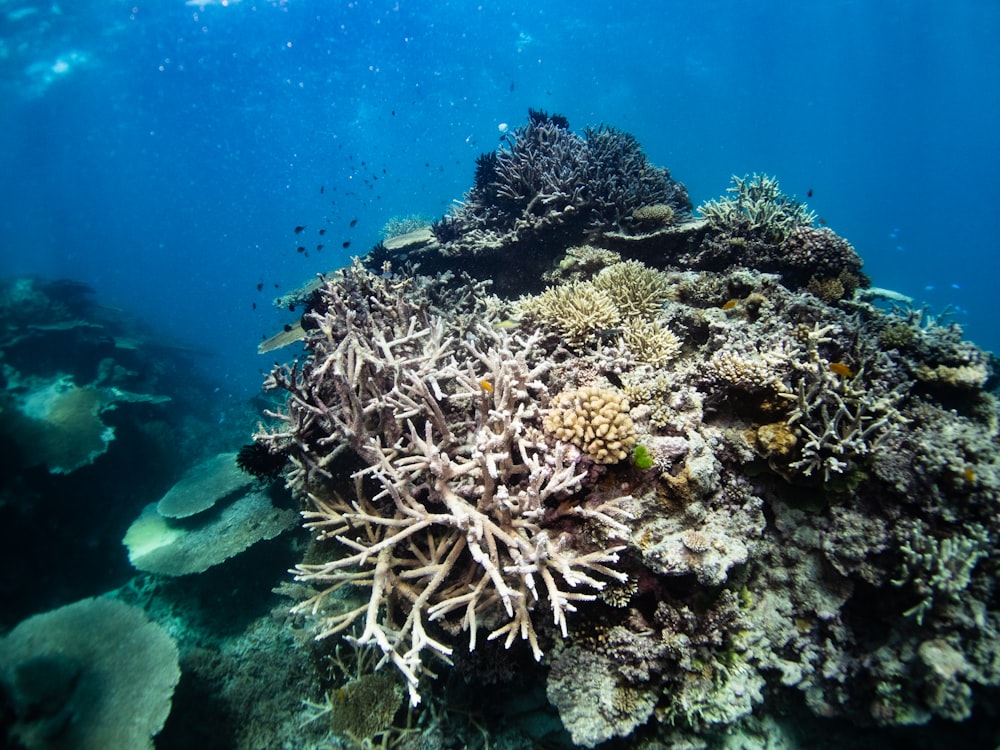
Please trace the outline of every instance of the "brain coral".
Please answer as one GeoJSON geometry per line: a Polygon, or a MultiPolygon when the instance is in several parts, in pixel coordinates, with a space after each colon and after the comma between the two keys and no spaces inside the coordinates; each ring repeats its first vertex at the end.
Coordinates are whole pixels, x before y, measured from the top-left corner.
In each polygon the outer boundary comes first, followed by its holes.
{"type": "Polygon", "coordinates": [[[576,445],[598,463],[611,464],[625,459],[636,441],[635,427],[629,415],[629,404],[624,395],[614,390],[606,390],[593,386],[586,386],[576,389],[563,391],[555,397],[543,423],[545,432],[563,441],[576,445]]]}

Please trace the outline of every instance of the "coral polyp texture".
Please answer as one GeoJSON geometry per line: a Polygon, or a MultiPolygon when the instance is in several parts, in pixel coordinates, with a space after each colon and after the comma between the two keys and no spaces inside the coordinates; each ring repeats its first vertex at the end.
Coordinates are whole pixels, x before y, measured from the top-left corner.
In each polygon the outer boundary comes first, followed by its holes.
{"type": "Polygon", "coordinates": [[[283,397],[254,438],[273,457],[287,456],[285,479],[299,499],[314,542],[294,573],[304,590],[297,608],[320,639],[343,636],[401,674],[413,703],[446,700],[440,677],[448,669],[485,685],[516,671],[521,684],[541,683],[575,744],[591,747],[620,736],[650,747],[706,747],[785,716],[834,718],[885,728],[976,716],[1000,682],[1000,614],[996,594],[1000,452],[994,359],[944,320],[904,306],[879,307],[853,248],[765,176],[737,180],[728,197],[701,207],[706,219],[692,220],[684,188],[645,160],[634,139],[608,127],[573,135],[563,119],[535,114],[497,153],[481,157],[469,199],[402,257],[383,247],[321,281],[304,318],[305,354],[273,370],[266,384],[283,397]],[[522,267],[529,245],[539,254],[522,267]]]}
{"type": "Polygon", "coordinates": [[[555,396],[543,422],[544,431],[559,440],[574,444],[597,463],[604,464],[616,463],[624,459],[635,443],[635,427],[629,415],[629,403],[622,393],[593,386],[586,386],[581,388],[561,392],[555,396]]]}

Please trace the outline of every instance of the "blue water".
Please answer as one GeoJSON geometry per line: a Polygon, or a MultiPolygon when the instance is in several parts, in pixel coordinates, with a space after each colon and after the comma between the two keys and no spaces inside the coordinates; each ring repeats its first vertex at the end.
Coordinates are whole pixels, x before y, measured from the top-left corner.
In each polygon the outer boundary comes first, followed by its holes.
{"type": "Polygon", "coordinates": [[[471,185],[474,158],[497,144],[500,123],[523,124],[529,107],[562,113],[574,129],[603,121],[636,134],[653,163],[668,167],[697,203],[723,194],[733,173],[766,172],[812,208],[858,249],[874,282],[925,300],[936,313],[951,304],[968,337],[988,349],[1000,350],[994,295],[1000,261],[994,229],[1000,196],[1000,88],[1000,6],[994,0],[786,2],[389,2],[299,0],[186,5],[181,0],[53,3],[0,2],[0,275],[31,273],[88,281],[102,302],[139,315],[177,342],[205,352],[197,360],[227,399],[242,399],[256,391],[273,358],[256,355],[256,344],[295,316],[269,306],[274,296],[369,249],[386,220],[403,213],[438,217],[471,185]]]}

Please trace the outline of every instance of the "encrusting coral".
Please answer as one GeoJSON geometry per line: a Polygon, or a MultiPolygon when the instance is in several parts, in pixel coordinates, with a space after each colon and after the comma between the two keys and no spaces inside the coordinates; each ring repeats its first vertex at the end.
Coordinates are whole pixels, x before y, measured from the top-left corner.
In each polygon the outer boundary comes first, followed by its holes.
{"type": "Polygon", "coordinates": [[[659,171],[627,188],[585,171],[597,153],[604,174],[635,181],[635,143],[607,128],[574,137],[561,118],[536,115],[504,150],[481,158],[469,200],[434,228],[436,237],[400,265],[380,251],[321,281],[303,321],[306,354],[296,363],[276,367],[266,383],[285,397],[255,438],[273,456],[287,456],[286,476],[316,540],[295,575],[307,588],[295,612],[308,615],[319,638],[344,634],[404,675],[412,702],[441,696],[439,684],[423,679],[450,662],[470,680],[497,675],[496,661],[518,665],[520,679],[543,681],[573,741],[589,747],[618,736],[659,746],[707,747],[787,711],[890,727],[969,716],[986,688],[1000,686],[1000,616],[995,600],[1000,460],[995,359],[962,338],[960,329],[919,311],[878,308],[885,291],[866,293],[860,258],[836,232],[811,226],[812,214],[768,177],[737,180],[730,199],[703,205],[707,221],[688,222],[683,189],[659,171]],[[540,249],[522,285],[487,258],[518,259],[529,242],[540,249]],[[669,225],[646,234],[634,233],[646,207],[659,202],[676,211],[669,225]],[[536,672],[517,652],[543,660],[550,669],[536,672]],[[501,660],[484,653],[491,639],[502,643],[501,660]]]}

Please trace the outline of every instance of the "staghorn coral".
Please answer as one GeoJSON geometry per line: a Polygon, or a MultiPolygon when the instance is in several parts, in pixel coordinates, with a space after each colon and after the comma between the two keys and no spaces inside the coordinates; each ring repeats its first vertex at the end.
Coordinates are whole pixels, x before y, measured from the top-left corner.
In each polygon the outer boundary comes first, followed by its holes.
{"type": "Polygon", "coordinates": [[[503,294],[538,290],[537,283],[567,248],[630,224],[634,210],[656,204],[669,207],[679,217],[690,215],[691,207],[685,187],[671,178],[668,170],[650,165],[634,136],[608,126],[587,127],[582,135],[571,132],[564,118],[531,111],[528,123],[507,136],[497,152],[482,155],[477,161],[475,182],[463,201],[432,227],[437,244],[418,254],[427,270],[443,270],[451,265],[442,260],[459,256],[483,269],[503,294]],[[516,274],[508,260],[517,257],[516,274]]]}
{"type": "Polygon", "coordinates": [[[551,504],[571,497],[587,476],[570,446],[547,447],[540,429],[540,405],[547,394],[541,378],[551,365],[538,357],[538,336],[521,337],[480,324],[467,339],[448,336],[443,321],[426,308],[414,310],[410,299],[355,267],[324,287],[324,313],[315,312],[316,332],[306,341],[312,355],[301,368],[277,368],[269,383],[289,393],[288,412],[271,414],[284,426],[258,434],[257,440],[287,452],[293,465],[288,483],[311,507],[303,514],[319,540],[337,541],[347,554],[297,566],[297,579],[320,587],[318,592],[295,609],[318,618],[318,639],[342,633],[359,620],[364,626],[354,642],[375,647],[405,676],[413,705],[420,700],[419,684],[428,651],[447,661],[452,649],[445,635],[466,632],[471,650],[477,646],[479,628],[489,628],[488,639],[502,639],[508,648],[519,639],[527,641],[536,660],[542,656],[534,625],[536,607],[545,606],[556,629],[567,634],[567,615],[605,586],[604,579],[625,580],[626,576],[608,566],[617,561],[620,544],[591,546],[570,528],[595,523],[611,539],[625,533],[617,498],[565,507],[553,514],[551,504]],[[347,449],[363,462],[349,500],[340,496],[333,462],[347,449]],[[333,606],[335,593],[347,585],[370,589],[369,601],[344,613],[333,606]],[[359,300],[349,317],[340,314],[356,287],[380,290],[359,300]],[[377,491],[369,497],[362,482],[374,483],[377,491]]]}
{"type": "Polygon", "coordinates": [[[794,403],[786,424],[796,431],[801,441],[800,458],[788,465],[808,477],[821,471],[824,481],[828,482],[832,474],[844,474],[860,460],[876,450],[890,430],[905,420],[896,407],[912,384],[903,382],[891,387],[876,378],[867,383],[864,371],[847,373],[819,355],[819,344],[829,340],[826,336],[834,327],[815,327],[802,333],[801,342],[804,356],[790,360],[798,373],[793,393],[780,394],[794,403]]]}
{"type": "Polygon", "coordinates": [[[672,331],[654,322],[649,322],[639,319],[631,319],[622,327],[622,338],[625,345],[634,356],[637,362],[648,364],[654,367],[662,367],[675,358],[681,350],[681,341],[672,331]]]}
{"type": "Polygon", "coordinates": [[[732,177],[733,186],[726,190],[732,197],[707,201],[697,209],[714,227],[731,232],[739,232],[774,243],[779,243],[789,237],[795,228],[812,225],[815,215],[802,204],[782,193],[778,181],[772,177],[754,174],[754,176],[732,177]]]}
{"type": "Polygon", "coordinates": [[[922,624],[926,613],[937,603],[956,600],[968,587],[972,579],[972,573],[979,561],[989,555],[987,547],[988,540],[985,528],[978,524],[968,524],[953,535],[939,540],[918,527],[907,533],[899,548],[903,558],[899,574],[890,582],[895,586],[911,586],[921,598],[916,604],[904,612],[904,616],[913,617],[918,624],[922,624]]]}
{"type": "Polygon", "coordinates": [[[622,393],[591,386],[560,392],[553,399],[543,421],[544,431],[558,440],[575,445],[596,462],[602,464],[616,463],[626,458],[636,440],[635,429],[629,414],[629,403],[622,393]]]}

